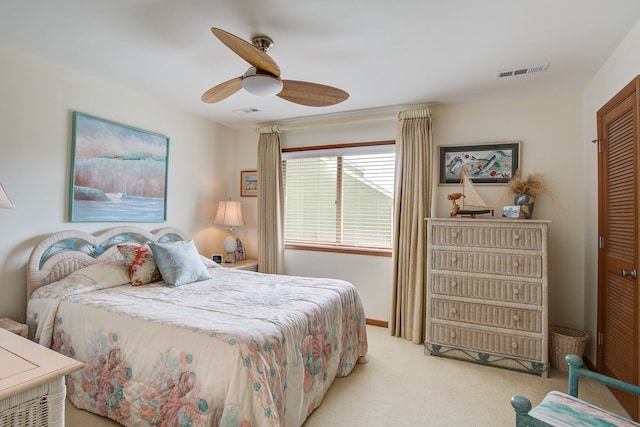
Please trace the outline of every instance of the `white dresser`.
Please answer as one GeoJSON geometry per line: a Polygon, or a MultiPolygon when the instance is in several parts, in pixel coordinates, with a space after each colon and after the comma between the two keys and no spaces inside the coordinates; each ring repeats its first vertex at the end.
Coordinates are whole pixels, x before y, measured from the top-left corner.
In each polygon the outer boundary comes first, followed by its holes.
{"type": "Polygon", "coordinates": [[[427,291],[425,351],[433,355],[450,357],[491,365],[526,371],[549,377],[548,348],[548,259],[547,238],[549,221],[530,220],[427,218],[427,291]]]}
{"type": "Polygon", "coordinates": [[[65,402],[66,390],[64,376],[69,373],[82,367],[82,363],[51,350],[4,329],[0,329],[0,426],[23,427],[39,427],[48,426],[63,427],[65,423],[65,402]]]}

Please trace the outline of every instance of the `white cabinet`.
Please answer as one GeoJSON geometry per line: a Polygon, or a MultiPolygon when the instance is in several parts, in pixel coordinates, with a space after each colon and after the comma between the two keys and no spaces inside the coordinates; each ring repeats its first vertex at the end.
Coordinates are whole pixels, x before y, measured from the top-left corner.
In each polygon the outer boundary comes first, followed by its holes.
{"type": "Polygon", "coordinates": [[[64,426],[64,411],[66,391],[64,376],[69,373],[82,367],[82,363],[46,348],[18,335],[0,328],[0,426],[24,427],[31,426],[64,426]]]}
{"type": "Polygon", "coordinates": [[[548,221],[527,220],[427,218],[427,306],[425,350],[433,355],[450,357],[535,373],[546,377],[549,373],[548,348],[548,298],[547,247],[548,221]]]}

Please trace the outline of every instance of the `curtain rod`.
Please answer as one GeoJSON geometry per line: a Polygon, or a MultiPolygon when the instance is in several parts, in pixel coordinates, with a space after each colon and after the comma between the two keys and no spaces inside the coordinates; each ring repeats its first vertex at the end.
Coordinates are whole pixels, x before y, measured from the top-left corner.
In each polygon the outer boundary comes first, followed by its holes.
{"type": "Polygon", "coordinates": [[[321,121],[309,122],[285,125],[270,125],[257,128],[256,132],[260,134],[269,133],[280,132],[318,127],[331,126],[381,120],[389,120],[397,118],[397,113],[386,114],[352,117],[333,119],[321,121]]]}
{"type": "Polygon", "coordinates": [[[319,127],[358,123],[371,121],[412,118],[423,117],[429,117],[431,113],[430,108],[426,107],[423,108],[413,109],[392,113],[372,115],[368,115],[340,118],[285,125],[279,125],[275,124],[256,128],[257,134],[264,134],[319,127]]]}

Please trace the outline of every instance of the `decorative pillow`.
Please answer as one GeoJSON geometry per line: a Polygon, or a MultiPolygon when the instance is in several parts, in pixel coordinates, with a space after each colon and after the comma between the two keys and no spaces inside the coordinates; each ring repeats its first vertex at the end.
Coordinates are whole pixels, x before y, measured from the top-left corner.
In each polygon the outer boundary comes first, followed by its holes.
{"type": "Polygon", "coordinates": [[[71,273],[68,277],[75,277],[80,276],[88,278],[100,284],[102,289],[121,285],[128,283],[130,279],[126,267],[119,263],[109,263],[105,264],[101,263],[93,264],[71,273]]]}
{"type": "Polygon", "coordinates": [[[162,277],[154,259],[152,252],[148,245],[128,244],[122,244],[117,246],[124,259],[129,271],[132,286],[138,286],[160,281],[162,277]]]}
{"type": "Polygon", "coordinates": [[[211,278],[198,252],[193,240],[168,243],[148,243],[151,249],[158,267],[166,283],[170,285],[177,286],[211,278]]]}

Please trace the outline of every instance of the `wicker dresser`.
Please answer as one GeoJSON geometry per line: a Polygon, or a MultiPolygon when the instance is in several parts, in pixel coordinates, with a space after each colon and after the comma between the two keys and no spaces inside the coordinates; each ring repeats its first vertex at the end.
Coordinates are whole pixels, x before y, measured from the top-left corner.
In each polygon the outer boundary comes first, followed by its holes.
{"type": "Polygon", "coordinates": [[[82,367],[81,363],[6,330],[0,328],[0,426],[23,427],[37,427],[52,426],[61,427],[65,425],[64,412],[66,391],[64,375],[82,367]]]}
{"type": "Polygon", "coordinates": [[[548,302],[547,245],[548,221],[527,220],[427,218],[428,247],[427,256],[427,306],[425,350],[433,355],[450,357],[530,372],[549,377],[548,350],[548,302]]]}

